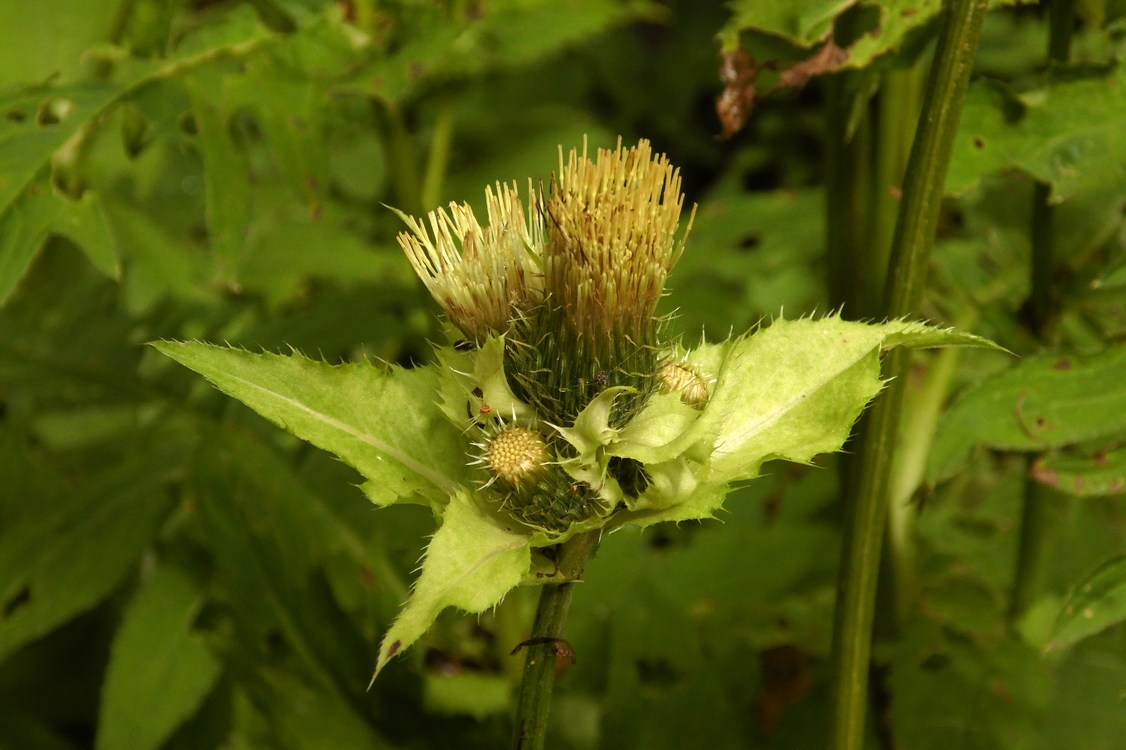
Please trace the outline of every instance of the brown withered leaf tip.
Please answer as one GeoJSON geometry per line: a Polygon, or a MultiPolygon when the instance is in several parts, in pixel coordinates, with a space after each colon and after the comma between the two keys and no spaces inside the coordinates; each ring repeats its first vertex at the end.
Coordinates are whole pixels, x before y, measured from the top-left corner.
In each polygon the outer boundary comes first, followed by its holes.
{"type": "MultiPolygon", "coordinates": [[[[746,125],[758,95],[756,83],[760,71],[765,67],[774,67],[769,64],[759,65],[749,53],[741,48],[722,53],[719,76],[724,88],[716,99],[716,110],[722,127],[721,140],[728,139],[746,125]]],[[[776,84],[767,93],[786,88],[801,88],[813,77],[835,72],[847,61],[850,52],[829,40],[809,57],[780,71],[776,84]]]]}
{"type": "Polygon", "coordinates": [[[838,46],[830,39],[811,56],[781,71],[775,88],[799,88],[803,86],[813,77],[837,71],[844,62],[848,59],[849,53],[847,49],[838,46]]]}
{"type": "Polygon", "coordinates": [[[741,48],[722,54],[719,74],[724,87],[716,101],[716,110],[722,127],[721,140],[726,140],[744,127],[753,108],[756,96],[755,83],[760,70],[751,55],[741,48]]]}

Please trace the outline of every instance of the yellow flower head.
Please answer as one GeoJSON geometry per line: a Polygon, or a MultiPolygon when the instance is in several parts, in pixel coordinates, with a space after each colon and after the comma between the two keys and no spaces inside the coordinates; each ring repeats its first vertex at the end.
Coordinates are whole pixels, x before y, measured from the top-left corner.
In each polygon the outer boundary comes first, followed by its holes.
{"type": "Polygon", "coordinates": [[[544,251],[544,283],[547,296],[564,310],[579,339],[593,340],[625,334],[638,343],[651,344],[656,329],[655,310],[668,274],[683,250],[684,240],[675,237],[684,200],[679,173],[663,154],[654,156],[647,140],[625,150],[619,141],[615,150],[600,149],[594,162],[572,150],[565,165],[560,149],[560,171],[545,206],[548,218],[547,241],[544,251]]]}
{"type": "Polygon", "coordinates": [[[515,186],[498,184],[495,191],[486,187],[488,226],[480,226],[469,205],[450,203],[448,210],[438,209],[428,214],[429,232],[423,223],[401,214],[409,230],[399,234],[398,239],[414,269],[435,299],[444,309],[452,322],[469,338],[478,341],[488,335],[507,332],[514,315],[535,305],[542,296],[542,281],[540,269],[543,235],[542,213],[529,185],[529,193],[532,197],[527,212],[515,186]]]}

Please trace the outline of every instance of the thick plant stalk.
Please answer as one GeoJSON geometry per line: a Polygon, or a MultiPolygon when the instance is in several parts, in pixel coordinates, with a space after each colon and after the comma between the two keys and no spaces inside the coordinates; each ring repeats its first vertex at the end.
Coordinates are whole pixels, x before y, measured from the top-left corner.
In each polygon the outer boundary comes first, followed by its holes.
{"type": "MultiPolygon", "coordinates": [[[[1010,599],[1010,621],[1016,621],[1031,605],[1039,594],[1048,560],[1048,546],[1053,517],[1052,505],[1055,499],[1050,491],[1029,477],[1025,483],[1017,562],[1010,599]]],[[[1038,341],[1044,344],[1050,320],[1055,313],[1053,292],[1054,222],[1054,206],[1049,203],[1051,188],[1048,183],[1039,182],[1034,186],[1031,225],[1031,248],[1030,295],[1027,307],[1029,328],[1038,341]]],[[[1049,23],[1050,27],[1048,57],[1050,65],[1066,62],[1069,56],[1074,7],[1074,0],[1051,0],[1049,7],[1049,23]]],[[[1031,471],[1031,458],[1026,469],[1031,471]]]]}
{"type": "MultiPolygon", "coordinates": [[[[830,747],[836,750],[859,750],[863,747],[867,706],[868,677],[874,607],[894,445],[904,391],[903,384],[909,358],[905,350],[896,350],[885,363],[885,374],[897,378],[873,407],[860,451],[861,463],[855,494],[851,499],[840,568],[833,640],[833,681],[834,698],[830,747]]],[[[884,313],[889,319],[916,314],[923,292],[926,268],[935,233],[949,159],[988,1],[984,0],[954,0],[949,5],[928,82],[923,107],[904,182],[903,199],[898,216],[885,295],[884,313]]]]}
{"type": "Polygon", "coordinates": [[[562,637],[576,579],[580,577],[585,563],[595,551],[599,541],[599,531],[595,531],[577,536],[562,546],[559,555],[559,576],[564,579],[563,583],[542,586],[531,638],[526,643],[526,655],[518,698],[513,743],[515,750],[543,750],[546,737],[547,723],[557,663],[557,649],[566,643],[562,637]]]}

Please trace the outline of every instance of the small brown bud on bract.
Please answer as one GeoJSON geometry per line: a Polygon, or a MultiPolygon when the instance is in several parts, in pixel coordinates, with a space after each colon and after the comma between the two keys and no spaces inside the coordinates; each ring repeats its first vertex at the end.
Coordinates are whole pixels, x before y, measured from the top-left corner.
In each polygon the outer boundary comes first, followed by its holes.
{"type": "Polygon", "coordinates": [[[701,410],[706,404],[709,397],[708,383],[696,369],[688,365],[676,362],[667,362],[658,373],[658,377],[661,392],[668,393],[679,392],[683,403],[701,410]]]}

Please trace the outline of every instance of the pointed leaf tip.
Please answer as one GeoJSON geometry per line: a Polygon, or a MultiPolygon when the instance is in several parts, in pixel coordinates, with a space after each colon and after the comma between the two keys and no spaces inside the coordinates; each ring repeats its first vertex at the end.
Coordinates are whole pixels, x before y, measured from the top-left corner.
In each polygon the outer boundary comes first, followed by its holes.
{"type": "Polygon", "coordinates": [[[510,590],[518,585],[531,566],[531,536],[500,527],[480,510],[467,492],[460,492],[451,499],[441,526],[430,542],[412,595],[383,639],[373,681],[392,658],[410,646],[423,635],[444,608],[454,607],[473,613],[481,612],[497,604],[510,590]]]}

